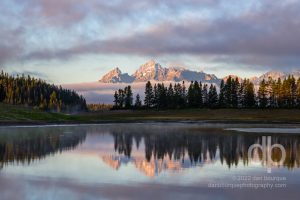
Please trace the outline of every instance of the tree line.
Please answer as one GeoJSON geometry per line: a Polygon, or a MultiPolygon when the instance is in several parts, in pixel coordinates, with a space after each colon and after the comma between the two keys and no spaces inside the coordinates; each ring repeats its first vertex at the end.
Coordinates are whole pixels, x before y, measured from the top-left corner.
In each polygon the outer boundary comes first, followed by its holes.
{"type": "Polygon", "coordinates": [[[185,82],[172,84],[172,83],[165,87],[164,83],[156,83],[153,87],[150,81],[147,82],[145,86],[145,96],[143,104],[139,94],[136,95],[135,103],[133,101],[133,93],[130,85],[115,92],[114,99],[114,109],[130,109],[134,108],[159,109],[201,108],[300,108],[300,77],[297,81],[292,75],[282,80],[279,78],[274,81],[271,77],[267,80],[262,80],[257,89],[249,79],[240,80],[229,76],[226,80],[222,80],[218,91],[215,84],[204,84],[197,81],[192,81],[186,89],[185,82]]]}
{"type": "Polygon", "coordinates": [[[87,108],[85,99],[74,91],[64,89],[60,86],[49,84],[44,81],[40,79],[36,79],[29,76],[18,76],[14,77],[7,74],[2,71],[0,75],[0,102],[16,105],[24,105],[36,107],[42,110],[52,111],[57,112],[62,112],[60,111],[68,112],[86,110],[87,108]]]}

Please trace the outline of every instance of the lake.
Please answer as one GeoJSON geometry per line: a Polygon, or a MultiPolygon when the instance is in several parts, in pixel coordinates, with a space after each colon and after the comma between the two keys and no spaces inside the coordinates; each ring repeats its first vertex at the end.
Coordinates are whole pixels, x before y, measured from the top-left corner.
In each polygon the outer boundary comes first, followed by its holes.
{"type": "Polygon", "coordinates": [[[192,199],[226,200],[233,199],[299,199],[300,193],[300,132],[299,125],[237,124],[225,124],[191,123],[150,123],[86,125],[0,127],[0,200],[6,200],[23,199],[28,200],[53,199],[57,200],[68,199],[192,199]],[[255,144],[257,148],[252,148],[249,155],[249,150],[255,144]]]}

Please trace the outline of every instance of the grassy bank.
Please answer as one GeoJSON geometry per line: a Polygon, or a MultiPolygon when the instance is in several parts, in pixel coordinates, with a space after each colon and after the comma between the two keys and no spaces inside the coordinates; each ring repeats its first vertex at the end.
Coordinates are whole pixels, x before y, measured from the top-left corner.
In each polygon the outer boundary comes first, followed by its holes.
{"type": "Polygon", "coordinates": [[[3,122],[17,121],[21,122],[40,121],[63,121],[70,120],[73,118],[70,116],[62,114],[46,112],[28,107],[15,105],[4,104],[0,103],[0,121],[3,122]]]}
{"type": "Polygon", "coordinates": [[[250,123],[248,122],[269,123],[273,122],[292,123],[300,123],[300,110],[294,109],[289,110],[287,109],[267,109],[263,110],[257,109],[219,109],[215,110],[205,109],[192,109],[180,110],[158,111],[106,111],[90,113],[85,113],[69,115],[65,114],[45,112],[22,106],[15,106],[3,104],[0,104],[0,121],[1,125],[12,124],[59,123],[91,123],[114,122],[131,122],[154,121],[180,121],[184,120],[201,121],[207,120],[212,121],[237,122],[243,122],[250,123]]]}

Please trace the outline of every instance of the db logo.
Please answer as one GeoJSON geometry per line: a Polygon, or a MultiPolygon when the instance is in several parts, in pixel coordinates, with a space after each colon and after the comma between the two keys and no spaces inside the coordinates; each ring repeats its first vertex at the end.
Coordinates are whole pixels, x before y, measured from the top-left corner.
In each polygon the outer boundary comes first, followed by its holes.
{"type": "Polygon", "coordinates": [[[276,166],[283,165],[284,162],[286,157],[286,153],[285,149],[282,145],[278,144],[271,144],[271,136],[265,137],[267,136],[263,136],[262,139],[262,144],[255,144],[251,145],[248,149],[248,158],[251,158],[249,162],[261,164],[261,162],[263,166],[267,166],[268,172],[269,173],[271,173],[271,166],[276,166]],[[279,148],[281,152],[281,157],[280,161],[277,162],[272,160],[272,150],[275,148],[279,148]],[[255,149],[260,149],[262,153],[262,160],[260,161],[254,161],[252,158],[252,154],[255,149]]]}

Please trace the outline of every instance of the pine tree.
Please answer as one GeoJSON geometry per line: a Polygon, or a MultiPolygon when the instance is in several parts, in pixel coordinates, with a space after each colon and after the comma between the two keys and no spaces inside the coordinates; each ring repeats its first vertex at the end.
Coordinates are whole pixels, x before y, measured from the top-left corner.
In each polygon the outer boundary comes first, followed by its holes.
{"type": "Polygon", "coordinates": [[[174,92],[172,84],[170,82],[170,84],[167,91],[167,102],[168,108],[173,108],[175,107],[174,102],[174,92]]]}
{"type": "Polygon", "coordinates": [[[296,96],[297,107],[300,108],[300,78],[298,78],[297,83],[297,87],[296,94],[297,98],[296,96]]]}
{"type": "Polygon", "coordinates": [[[165,109],[167,106],[167,95],[166,97],[167,90],[164,85],[163,82],[162,84],[158,84],[157,87],[157,107],[160,108],[165,109]]]}
{"type": "Polygon", "coordinates": [[[187,101],[187,96],[186,92],[187,94],[186,88],[184,80],[182,83],[181,92],[181,96],[180,103],[182,108],[186,107],[187,101]]]}
{"type": "Polygon", "coordinates": [[[233,80],[232,80],[231,76],[229,76],[224,86],[224,90],[225,104],[226,107],[232,107],[232,84],[233,80]]]}
{"type": "Polygon", "coordinates": [[[115,91],[114,98],[114,102],[113,100],[114,104],[114,108],[116,109],[119,108],[119,99],[118,98],[119,96],[117,91],[115,91]]]}
{"type": "Polygon", "coordinates": [[[198,108],[203,106],[202,90],[202,86],[201,82],[200,84],[196,81],[195,80],[194,87],[194,98],[193,96],[194,100],[193,98],[194,104],[194,106],[198,108]]]}
{"type": "Polygon", "coordinates": [[[53,111],[57,111],[58,102],[56,93],[57,92],[53,91],[50,96],[49,107],[50,110],[53,111]]]}
{"type": "Polygon", "coordinates": [[[276,92],[278,96],[277,101],[278,107],[282,108],[284,104],[284,96],[283,98],[284,94],[282,85],[282,81],[281,78],[278,78],[278,79],[276,83],[276,87],[277,91],[276,92]]]}
{"type": "Polygon", "coordinates": [[[202,91],[202,95],[203,103],[204,107],[208,107],[208,102],[209,104],[208,99],[208,85],[206,84],[204,84],[202,91]]]}
{"type": "Polygon", "coordinates": [[[269,107],[273,108],[277,107],[277,97],[276,93],[277,87],[276,89],[277,85],[276,83],[270,76],[267,83],[268,102],[269,107]]]}
{"type": "Polygon", "coordinates": [[[41,95],[41,101],[39,105],[39,108],[42,110],[47,110],[48,106],[47,104],[47,100],[42,96],[44,95],[41,95]]]}
{"type": "Polygon", "coordinates": [[[156,109],[158,106],[158,97],[159,93],[158,95],[158,89],[157,84],[154,84],[153,91],[153,95],[154,93],[153,98],[153,105],[156,109]]]}
{"type": "Polygon", "coordinates": [[[244,107],[248,108],[252,108],[255,107],[256,101],[255,94],[254,85],[249,79],[245,81],[244,90],[244,107]]]}
{"type": "Polygon", "coordinates": [[[239,84],[238,95],[237,94],[238,98],[238,106],[236,107],[241,108],[247,107],[245,105],[245,94],[246,80],[243,81],[239,84]]]}
{"type": "Polygon", "coordinates": [[[128,109],[132,107],[133,101],[133,95],[130,84],[129,86],[125,87],[124,89],[124,93],[125,97],[124,98],[125,104],[125,108],[128,109]]]}
{"type": "Polygon", "coordinates": [[[218,106],[221,108],[227,107],[225,105],[225,85],[224,80],[221,80],[220,87],[220,91],[218,101],[218,106]]]}
{"type": "Polygon", "coordinates": [[[296,79],[292,76],[291,75],[290,79],[289,83],[290,81],[290,107],[292,108],[296,107],[297,103],[297,86],[296,79]]]}
{"type": "Polygon", "coordinates": [[[118,91],[119,108],[124,108],[125,104],[125,94],[124,90],[120,89],[118,91]]]}
{"type": "Polygon", "coordinates": [[[144,104],[147,108],[151,108],[153,106],[154,98],[153,89],[150,81],[148,81],[145,88],[145,95],[144,104]]]}
{"type": "Polygon", "coordinates": [[[237,77],[235,80],[232,80],[231,89],[231,107],[236,108],[238,107],[238,93],[239,81],[237,77]]]}
{"type": "Polygon", "coordinates": [[[264,108],[266,108],[268,105],[267,88],[267,85],[264,79],[260,82],[258,93],[259,107],[264,108]]]}
{"type": "Polygon", "coordinates": [[[184,100],[182,94],[182,87],[180,83],[178,83],[174,85],[174,102],[176,106],[176,108],[181,108],[183,107],[182,103],[184,100]]]}
{"type": "Polygon", "coordinates": [[[135,104],[136,109],[137,108],[141,108],[142,107],[142,103],[140,99],[140,95],[138,94],[136,95],[135,104]]]}
{"type": "Polygon", "coordinates": [[[187,97],[188,105],[188,106],[192,108],[193,107],[195,106],[195,100],[194,102],[195,96],[194,83],[192,80],[189,86],[188,91],[187,97]]]}
{"type": "Polygon", "coordinates": [[[210,108],[213,108],[217,107],[218,100],[218,96],[217,91],[215,86],[211,84],[209,89],[208,98],[208,103],[210,108]]]}

